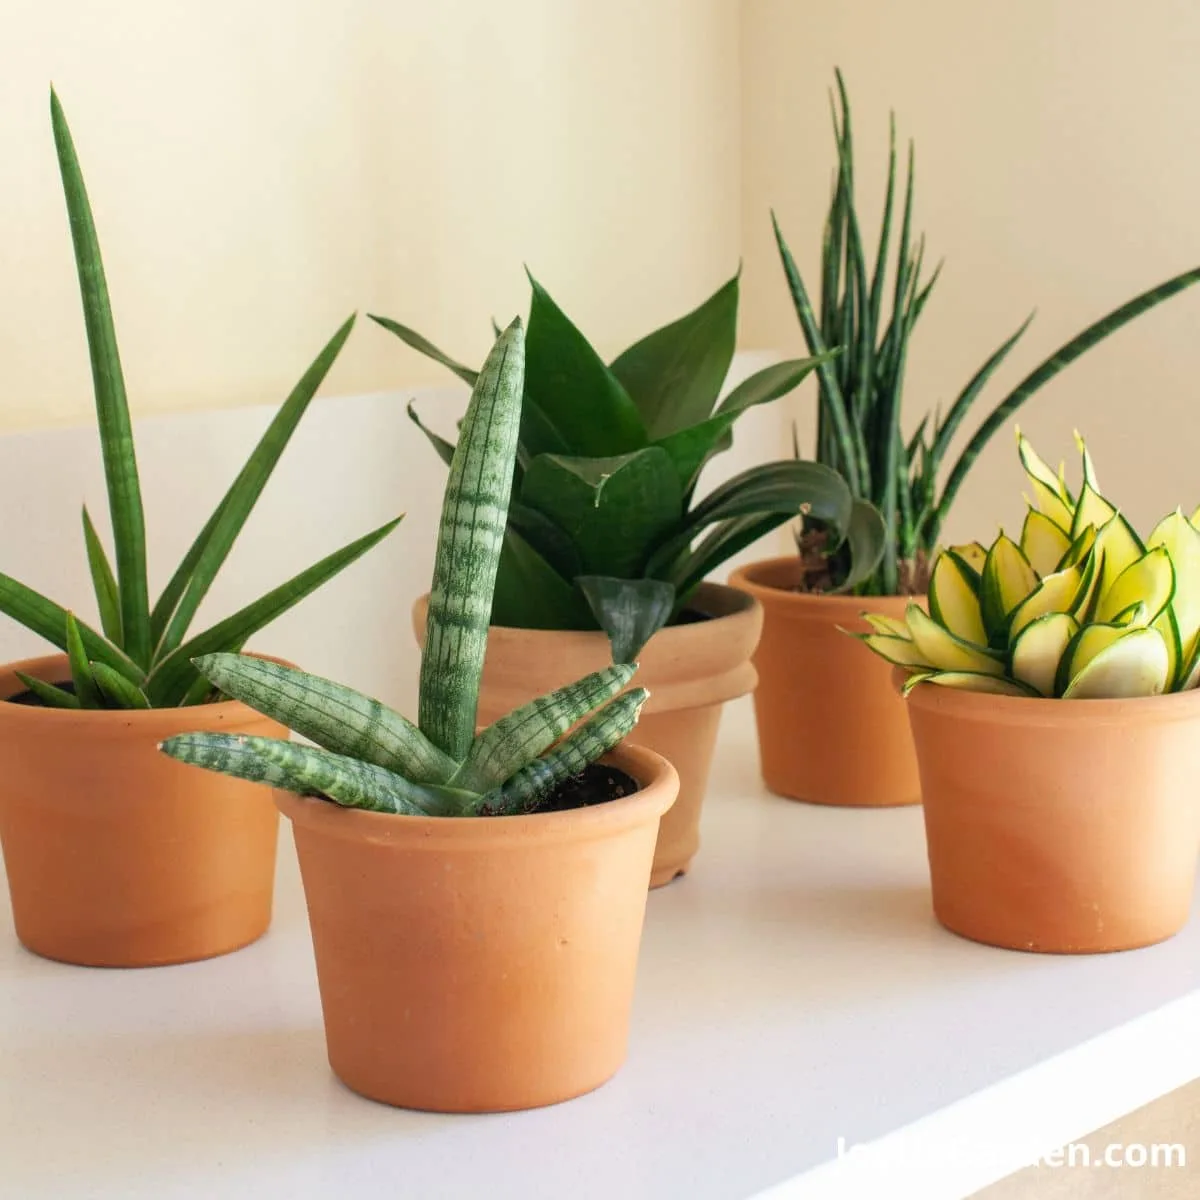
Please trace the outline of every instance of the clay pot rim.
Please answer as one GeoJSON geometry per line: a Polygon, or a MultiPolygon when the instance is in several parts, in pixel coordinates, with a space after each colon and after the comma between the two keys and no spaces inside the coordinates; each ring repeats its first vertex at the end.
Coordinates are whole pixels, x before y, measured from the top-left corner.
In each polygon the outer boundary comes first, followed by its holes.
{"type": "Polygon", "coordinates": [[[449,844],[478,846],[490,842],[516,846],[530,842],[579,841],[606,836],[657,818],[674,804],[678,791],[678,775],[673,765],[662,756],[642,746],[623,744],[600,761],[622,768],[642,785],[636,793],[597,805],[564,811],[514,816],[478,817],[432,817],[389,814],[342,808],[326,800],[275,790],[275,803],[284,816],[327,837],[379,845],[418,841],[433,849],[449,844]]]}
{"type": "MultiPolygon", "coordinates": [[[[1127,699],[1069,699],[999,695],[930,685],[914,687],[905,699],[907,704],[923,712],[935,712],[966,722],[1016,726],[1044,725],[1083,726],[1125,726],[1131,724],[1159,724],[1200,720],[1200,689],[1127,699]]],[[[908,672],[896,666],[891,675],[897,691],[908,677],[908,672]]]]}
{"type": "MultiPolygon", "coordinates": [[[[8,722],[82,724],[94,727],[105,724],[137,728],[140,733],[149,736],[157,724],[172,733],[191,722],[197,730],[212,723],[213,719],[223,724],[241,719],[243,713],[259,717],[263,715],[243,702],[231,699],[198,705],[161,707],[146,709],[70,709],[10,703],[10,698],[25,689],[14,674],[17,670],[52,683],[70,678],[68,658],[64,652],[15,661],[0,665],[0,718],[8,722]]],[[[285,666],[294,666],[289,661],[261,653],[255,657],[285,666]]]]}
{"type": "MultiPolygon", "coordinates": [[[[656,643],[665,642],[671,645],[708,636],[714,628],[728,629],[727,623],[753,623],[758,617],[758,604],[756,598],[742,590],[712,581],[703,581],[693,594],[693,606],[708,616],[708,620],[665,626],[652,636],[656,643]]],[[[490,624],[488,638],[513,639],[552,636],[559,639],[577,640],[588,645],[602,641],[607,645],[607,635],[601,630],[555,630],[506,625],[490,624]]],[[[417,624],[423,628],[430,593],[426,592],[417,597],[413,609],[417,624]]]]}
{"type": "Polygon", "coordinates": [[[848,621],[858,619],[863,612],[879,611],[890,616],[902,616],[910,603],[920,603],[924,595],[902,595],[880,596],[798,592],[790,589],[799,577],[799,558],[794,555],[783,555],[750,563],[736,569],[730,576],[730,586],[745,592],[771,608],[797,620],[831,621],[848,621]]]}

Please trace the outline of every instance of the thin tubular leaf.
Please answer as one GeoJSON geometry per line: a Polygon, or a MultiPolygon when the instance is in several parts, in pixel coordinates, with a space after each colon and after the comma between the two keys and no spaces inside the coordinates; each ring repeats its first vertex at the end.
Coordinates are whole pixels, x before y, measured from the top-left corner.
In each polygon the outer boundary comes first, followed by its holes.
{"type": "Polygon", "coordinates": [[[636,666],[622,664],[608,667],[534,700],[495,722],[476,736],[466,760],[450,782],[452,786],[472,791],[485,792],[504,783],[517,771],[544,753],[573,726],[627,685],[635,674],[636,666]]]}
{"type": "Polygon", "coordinates": [[[53,130],[70,224],[91,362],[96,408],[116,552],[124,648],[133,662],[148,668],[151,648],[144,516],[131,423],[101,251],[84,180],[66,118],[56,93],[52,89],[50,106],[53,130]]]}
{"type": "Polygon", "coordinates": [[[1104,316],[1059,348],[1028,375],[996,407],[972,438],[957,460],[939,502],[930,536],[935,540],[960,487],[975,461],[992,436],[1027,399],[1068,365],[1092,347],[1137,317],[1200,280],[1200,267],[1195,267],[1145,291],[1104,316]]]}
{"type": "Polygon", "coordinates": [[[630,691],[610,702],[588,721],[567,737],[545,756],[530,763],[512,775],[503,785],[479,798],[477,811],[483,813],[510,814],[533,811],[541,798],[567,779],[579,773],[621,742],[635,726],[642,706],[650,694],[643,687],[630,691]]]}
{"type": "Polygon", "coordinates": [[[474,738],[477,703],[493,597],[510,499],[522,405],[525,342],[522,324],[517,318],[493,346],[474,389],[450,469],[444,499],[428,610],[426,643],[422,657],[419,698],[419,728],[439,749],[456,761],[464,760],[474,738]]]}
{"type": "Polygon", "coordinates": [[[392,814],[427,816],[454,815],[448,810],[445,797],[413,783],[378,766],[309,746],[266,737],[215,733],[193,733],[172,737],[158,747],[177,761],[302,795],[321,796],[342,806],[392,814]]]}
{"type": "Polygon", "coordinates": [[[248,655],[213,653],[195,660],[197,671],[225,694],[243,702],[327,750],[385,768],[420,783],[442,784],[448,781],[458,766],[428,741],[412,723],[377,700],[335,682],[248,655]]]}

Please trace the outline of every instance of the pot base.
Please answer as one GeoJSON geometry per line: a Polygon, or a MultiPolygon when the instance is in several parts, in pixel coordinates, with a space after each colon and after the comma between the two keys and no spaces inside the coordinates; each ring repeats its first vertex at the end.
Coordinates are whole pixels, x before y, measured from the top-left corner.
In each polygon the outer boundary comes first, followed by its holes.
{"type": "Polygon", "coordinates": [[[1185,919],[1169,930],[1161,929],[1151,936],[1131,937],[1109,941],[1058,940],[1042,936],[1019,943],[1009,935],[999,931],[988,931],[971,925],[969,921],[962,923],[943,914],[935,902],[934,915],[939,924],[950,933],[977,944],[1022,953],[1072,956],[1117,953],[1146,948],[1168,941],[1179,933],[1187,923],[1185,919]]]}
{"type": "Polygon", "coordinates": [[[651,890],[663,887],[686,875],[690,870],[693,861],[690,857],[686,862],[678,866],[672,865],[664,866],[656,864],[652,873],[649,886],[651,890]]]}

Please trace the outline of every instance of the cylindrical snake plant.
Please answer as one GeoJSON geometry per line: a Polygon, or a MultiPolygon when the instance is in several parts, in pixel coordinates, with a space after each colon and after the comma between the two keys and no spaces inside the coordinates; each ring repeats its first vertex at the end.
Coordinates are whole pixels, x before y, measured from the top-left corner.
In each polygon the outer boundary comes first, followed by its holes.
{"type": "Polygon", "coordinates": [[[192,667],[192,658],[215,651],[240,649],[249,638],[380,542],[397,524],[398,518],[355,540],[198,635],[187,638],[189,627],[304,413],[351,332],[354,316],[343,324],[295,386],[152,607],[147,588],[145,520],[130,415],[98,237],[79,162],[62,106],[51,92],[51,119],[74,248],[93,377],[94,393],[115,549],[115,573],[86,506],[82,512],[83,535],[102,632],[26,584],[0,572],[0,611],[68,653],[71,680],[61,687],[20,674],[19,678],[43,705],[66,708],[151,708],[199,703],[211,696],[212,688],[192,667]]]}
{"type": "Polygon", "coordinates": [[[180,761],[351,807],[396,814],[435,816],[505,815],[536,810],[541,799],[616,745],[631,729],[648,694],[643,688],[625,691],[636,668],[616,664],[527,704],[475,734],[476,711],[493,594],[510,498],[521,415],[524,374],[524,329],[517,319],[498,339],[476,381],[452,461],[443,504],[421,670],[417,726],[375,700],[336,683],[251,657],[226,653],[203,656],[194,663],[201,674],[224,693],[241,700],[315,743],[315,747],[261,737],[196,732],[167,740],[161,749],[180,761]]]}

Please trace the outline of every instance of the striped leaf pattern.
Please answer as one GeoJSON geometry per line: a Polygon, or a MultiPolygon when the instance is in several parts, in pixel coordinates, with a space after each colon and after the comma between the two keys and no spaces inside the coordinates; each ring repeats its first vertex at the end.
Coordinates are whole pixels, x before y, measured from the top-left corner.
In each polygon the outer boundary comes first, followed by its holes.
{"type": "Polygon", "coordinates": [[[519,318],[498,338],[476,382],[452,462],[444,499],[427,619],[427,636],[420,676],[419,728],[440,749],[458,762],[465,758],[474,736],[479,681],[482,673],[492,599],[507,518],[520,424],[524,362],[524,331],[519,318]]]}
{"type": "Polygon", "coordinates": [[[306,795],[323,796],[342,806],[395,814],[420,815],[446,815],[447,805],[443,797],[380,767],[317,748],[270,738],[247,735],[206,733],[177,735],[161,744],[160,749],[174,759],[239,778],[306,795]]]}
{"type": "Polygon", "coordinates": [[[545,756],[531,762],[511,776],[503,785],[481,796],[477,810],[482,813],[509,815],[531,811],[540,798],[615,747],[635,726],[642,707],[649,695],[647,690],[638,687],[612,701],[545,756]]]}
{"type": "Polygon", "coordinates": [[[410,721],[378,701],[342,685],[285,666],[246,655],[219,653],[201,656],[194,664],[203,676],[224,693],[243,702],[331,752],[355,758],[424,783],[445,783],[453,773],[457,765],[428,741],[410,721]]]}
{"type": "Polygon", "coordinates": [[[495,722],[475,738],[465,762],[453,779],[453,785],[483,792],[502,784],[518,770],[548,750],[564,733],[628,684],[636,669],[634,665],[619,664],[611,666],[530,702],[495,722]]]}

